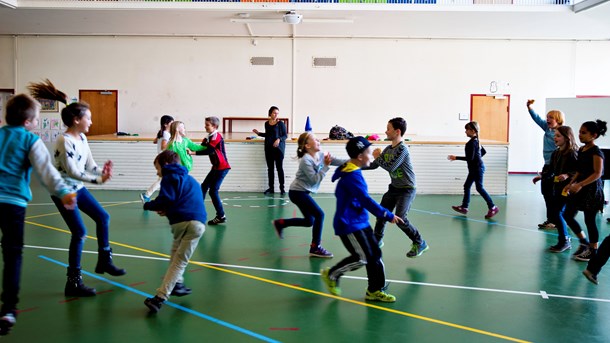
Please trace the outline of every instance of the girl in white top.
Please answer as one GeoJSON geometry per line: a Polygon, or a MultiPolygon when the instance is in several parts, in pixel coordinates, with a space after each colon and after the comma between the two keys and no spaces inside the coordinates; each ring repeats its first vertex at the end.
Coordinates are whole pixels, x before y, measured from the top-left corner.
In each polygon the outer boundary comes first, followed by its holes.
{"type": "MultiPolygon", "coordinates": [[[[71,232],[68,261],[68,276],[65,288],[65,296],[96,296],[95,289],[85,286],[82,281],[81,270],[81,258],[84,242],[87,236],[87,229],[80,214],[80,210],[89,216],[96,224],[96,232],[98,247],[98,261],[94,271],[101,274],[106,273],[115,276],[125,275],[126,271],[115,266],[112,261],[112,251],[109,241],[109,228],[110,216],[86,188],[84,182],[99,184],[106,182],[112,177],[113,166],[111,161],[107,161],[102,168],[98,167],[91,154],[87,139],[85,135],[92,124],[90,106],[83,102],[77,102],[67,105],[61,112],[62,121],[68,128],[63,134],[58,136],[54,152],[55,166],[60,173],[65,183],[72,191],[76,192],[77,206],[72,209],[66,209],[57,195],[51,197],[71,232]]],[[[50,81],[30,84],[29,88],[35,98],[40,98],[58,101],[67,104],[68,97],[62,92],[56,89],[50,81]]]]}
{"type": "Polygon", "coordinates": [[[276,219],[272,223],[279,238],[283,238],[283,231],[286,227],[293,226],[309,227],[313,226],[312,235],[312,241],[310,247],[309,255],[315,257],[332,258],[333,254],[325,249],[321,245],[321,239],[324,217],[324,213],[309,193],[316,193],[323,179],[328,171],[330,165],[339,166],[348,160],[335,159],[327,152],[320,151],[320,145],[319,141],[313,133],[305,132],[300,135],[298,139],[298,144],[297,155],[300,159],[299,166],[294,180],[291,184],[289,190],[289,198],[300,209],[305,218],[276,219]]]}
{"type": "MultiPolygon", "coordinates": [[[[160,120],[160,125],[161,127],[153,143],[157,145],[157,155],[166,149],[171,136],[169,127],[174,120],[172,116],[167,115],[163,115],[160,120]]],[[[159,178],[148,188],[146,192],[140,194],[140,198],[143,203],[149,202],[151,197],[153,193],[160,189],[161,177],[157,177],[159,178]]]]}

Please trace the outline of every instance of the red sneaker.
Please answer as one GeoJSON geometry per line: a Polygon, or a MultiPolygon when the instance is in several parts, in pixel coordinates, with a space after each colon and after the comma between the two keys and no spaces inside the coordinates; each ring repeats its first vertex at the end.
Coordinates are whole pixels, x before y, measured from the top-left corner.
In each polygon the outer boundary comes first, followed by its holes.
{"type": "Polygon", "coordinates": [[[453,210],[462,214],[464,214],[464,215],[468,213],[468,208],[465,208],[461,206],[451,206],[453,210]]]}
{"type": "Polygon", "coordinates": [[[496,206],[495,206],[490,209],[489,210],[485,216],[485,219],[489,219],[496,215],[499,212],[499,208],[496,206]]]}

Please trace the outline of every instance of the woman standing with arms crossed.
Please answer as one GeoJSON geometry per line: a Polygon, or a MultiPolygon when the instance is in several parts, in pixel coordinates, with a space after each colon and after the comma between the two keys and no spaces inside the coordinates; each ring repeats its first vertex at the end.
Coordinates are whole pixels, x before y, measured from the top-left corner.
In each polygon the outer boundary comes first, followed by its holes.
{"type": "Polygon", "coordinates": [[[285,141],[287,138],[287,129],[284,123],[278,119],[279,112],[279,108],[275,106],[271,106],[268,112],[268,120],[265,124],[265,132],[261,132],[256,129],[251,130],[259,136],[265,137],[264,145],[268,176],[268,189],[264,191],[265,195],[274,193],[274,163],[277,170],[281,195],[285,195],[283,162],[285,150],[285,141]]]}

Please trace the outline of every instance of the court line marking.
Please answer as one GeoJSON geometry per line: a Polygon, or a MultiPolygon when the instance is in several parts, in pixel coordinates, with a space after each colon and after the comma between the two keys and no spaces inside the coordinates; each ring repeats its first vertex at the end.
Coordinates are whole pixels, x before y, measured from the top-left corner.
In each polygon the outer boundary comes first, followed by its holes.
{"type": "MultiPolygon", "coordinates": [[[[585,297],[548,293],[543,290],[536,292],[517,291],[501,289],[464,286],[445,284],[429,283],[391,279],[386,279],[386,281],[391,283],[413,285],[464,290],[510,294],[523,295],[540,297],[544,299],[557,298],[588,301],[610,303],[610,299],[585,297]]],[[[220,267],[251,270],[292,274],[319,276],[319,273],[291,270],[258,267],[207,262],[195,261],[190,262],[220,267]]],[[[113,256],[141,259],[168,261],[168,257],[160,257],[125,254],[113,253],[113,256]]],[[[69,251],[65,248],[45,247],[40,246],[24,245],[27,248],[63,251],[69,251]]],[[[344,275],[343,279],[363,280],[366,281],[367,277],[344,275]]],[[[83,253],[94,254],[98,254],[98,251],[89,251],[83,250],[83,253]]]]}
{"type": "MultiPolygon", "coordinates": [[[[364,302],[341,297],[317,291],[256,276],[235,271],[228,269],[193,261],[189,261],[189,263],[210,269],[267,283],[308,293],[342,301],[395,314],[458,329],[496,338],[503,339],[509,341],[523,343],[532,343],[528,341],[470,327],[436,319],[394,309],[371,304],[364,302]]],[[[138,247],[111,241],[112,244],[158,256],[169,258],[169,255],[162,253],[138,247]]],[[[69,231],[37,223],[27,222],[28,224],[42,227],[66,233],[69,233],[69,231]]]]}
{"type": "MultiPolygon", "coordinates": [[[[266,342],[271,342],[275,343],[280,341],[275,340],[224,321],[193,310],[169,301],[165,301],[165,305],[172,307],[220,325],[266,342]]],[[[97,279],[139,295],[147,297],[151,297],[154,296],[131,287],[108,279],[83,270],[82,269],[81,273],[93,278],[97,279]]],[[[50,258],[43,255],[37,257],[64,267],[68,267],[68,265],[59,261],[50,258]]]]}

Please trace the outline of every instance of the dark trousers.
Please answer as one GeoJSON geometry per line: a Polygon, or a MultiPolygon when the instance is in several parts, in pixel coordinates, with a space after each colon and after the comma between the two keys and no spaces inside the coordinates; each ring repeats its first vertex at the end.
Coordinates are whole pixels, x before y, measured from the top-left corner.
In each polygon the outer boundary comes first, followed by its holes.
{"type": "Polygon", "coordinates": [[[201,188],[203,195],[204,202],[206,194],[209,191],[212,202],[216,212],[216,217],[223,218],[225,215],[223,207],[222,202],[219,195],[219,189],[225,177],[228,173],[230,169],[226,169],[224,170],[211,170],[201,184],[201,188]]]}
{"type": "Polygon", "coordinates": [[[602,268],[607,262],[610,257],[610,236],[607,236],[602,242],[599,247],[596,255],[594,255],[588,263],[587,269],[591,272],[596,275],[600,272],[602,268]]]}
{"type": "MultiPolygon", "coordinates": [[[[598,210],[586,210],[588,211],[583,211],[585,224],[587,228],[589,241],[592,243],[595,243],[599,241],[599,233],[596,221],[598,210]]],[[[574,205],[567,204],[563,216],[566,223],[577,236],[582,231],[581,227],[575,218],[578,211],[574,205]]]]}
{"type": "Polygon", "coordinates": [[[280,149],[271,147],[272,148],[265,148],[265,157],[267,166],[268,180],[268,187],[272,192],[274,189],[274,165],[277,170],[279,183],[281,191],[284,191],[284,174],[283,165],[284,153],[280,149]]]}
{"type": "Polygon", "coordinates": [[[363,266],[366,266],[368,281],[368,292],[374,292],[380,290],[385,286],[385,268],[382,260],[381,251],[375,238],[372,228],[368,228],[344,235],[338,235],[351,256],[342,260],[330,269],[329,274],[329,278],[338,282],[340,277],[347,272],[359,269],[363,266]]]}
{"type": "Polygon", "coordinates": [[[323,211],[310,195],[310,192],[302,191],[288,190],[289,198],[299,209],[305,218],[294,218],[284,219],[284,226],[291,226],[308,227],[313,226],[312,233],[312,244],[316,245],[320,245],[323,225],[325,215],[323,211]]]}
{"type": "Polygon", "coordinates": [[[495,206],[491,198],[484,188],[483,185],[483,177],[485,169],[483,166],[479,168],[469,169],[468,175],[464,184],[464,194],[462,204],[461,206],[464,208],[468,208],[470,200],[470,194],[472,185],[474,182],[476,191],[481,195],[487,204],[489,210],[495,206]]]}
{"type": "MultiPolygon", "coordinates": [[[[544,199],[546,208],[546,216],[547,220],[556,225],[558,224],[553,221],[551,212],[553,204],[554,193],[553,186],[554,188],[553,178],[543,177],[540,181],[541,193],[544,199]]],[[[549,173],[551,168],[550,165],[543,165],[542,175],[549,173]]]]}
{"type": "MultiPolygon", "coordinates": [[[[414,244],[422,244],[423,240],[418,230],[407,218],[411,205],[416,196],[416,189],[412,188],[408,189],[399,189],[390,185],[388,191],[383,196],[380,205],[392,212],[396,215],[404,220],[404,224],[396,224],[411,240],[414,244]]],[[[382,218],[377,218],[374,230],[375,237],[378,241],[383,238],[386,224],[386,220],[382,218]]]]}
{"type": "Polygon", "coordinates": [[[3,304],[2,305],[1,313],[4,314],[8,312],[16,313],[16,307],[19,301],[18,295],[20,288],[20,281],[22,262],[22,255],[24,240],[24,223],[26,208],[9,204],[0,203],[0,228],[2,232],[2,237],[1,242],[3,259],[4,263],[1,300],[3,304]]]}
{"type": "Polygon", "coordinates": [[[59,198],[51,196],[52,199],[67,225],[71,233],[71,237],[69,249],[69,267],[74,268],[81,268],[81,256],[85,239],[87,235],[87,229],[80,214],[79,209],[90,217],[96,224],[96,233],[99,250],[109,250],[109,228],[110,216],[85,187],[77,191],[77,207],[72,210],[66,209],[59,198]]]}

